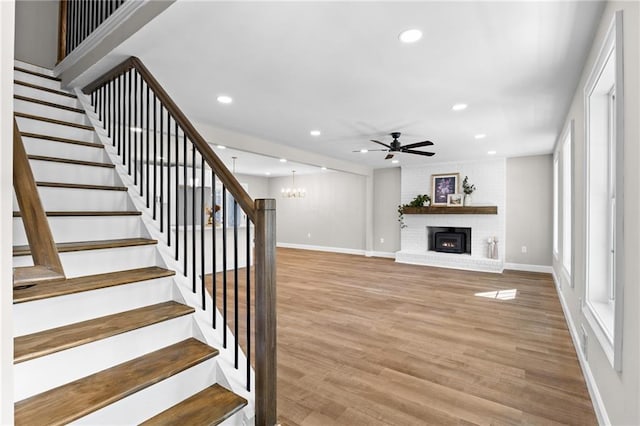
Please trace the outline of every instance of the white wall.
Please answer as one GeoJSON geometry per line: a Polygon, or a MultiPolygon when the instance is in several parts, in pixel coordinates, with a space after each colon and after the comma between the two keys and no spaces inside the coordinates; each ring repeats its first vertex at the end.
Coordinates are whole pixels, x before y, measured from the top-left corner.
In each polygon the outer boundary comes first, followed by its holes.
{"type": "Polygon", "coordinates": [[[36,1],[18,0],[15,7],[15,17],[16,21],[15,30],[15,58],[22,61],[50,69],[53,69],[57,61],[59,1],[48,0],[44,1],[40,0],[36,1]]]}
{"type": "Polygon", "coordinates": [[[291,186],[291,177],[269,178],[269,198],[275,198],[277,207],[277,242],[286,244],[314,246],[360,251],[366,250],[366,223],[366,177],[349,173],[333,172],[326,172],[317,174],[296,176],[296,186],[307,188],[307,197],[300,199],[283,199],[280,194],[281,188],[291,186]]]}
{"type": "Polygon", "coordinates": [[[13,322],[12,309],[13,305],[12,276],[12,198],[13,194],[12,179],[12,166],[13,152],[12,148],[13,122],[13,71],[14,49],[14,13],[15,3],[11,1],[0,1],[0,284],[0,424],[8,425],[13,423],[14,406],[13,387],[13,322]]]}
{"type": "MultiPolygon", "coordinates": [[[[564,284],[559,291],[569,317],[569,323],[577,329],[584,325],[588,341],[586,357],[583,359],[585,374],[595,400],[597,411],[600,410],[601,419],[615,425],[640,425],[640,372],[639,368],[640,352],[640,331],[638,309],[640,302],[638,279],[640,275],[640,184],[640,162],[639,129],[640,69],[639,65],[640,51],[640,6],[638,2],[608,2],[570,108],[562,128],[567,128],[571,119],[575,120],[574,135],[574,169],[572,177],[574,195],[573,224],[574,288],[564,284]],[[585,135],[584,86],[616,10],[623,10],[624,48],[624,198],[624,277],[624,304],[622,364],[622,370],[619,374],[613,368],[581,311],[581,301],[585,295],[585,205],[585,135]]],[[[556,277],[561,277],[562,265],[554,258],[554,269],[556,277]]]]}
{"type": "Polygon", "coordinates": [[[236,177],[239,182],[247,185],[247,191],[251,198],[255,199],[266,198],[270,198],[269,191],[269,179],[265,177],[250,175],[240,174],[236,174],[236,177]]]}
{"type": "Polygon", "coordinates": [[[553,155],[541,155],[506,159],[506,174],[507,201],[506,210],[506,262],[524,265],[551,266],[552,262],[552,242],[553,164],[553,155]],[[526,247],[526,253],[522,252],[522,246],[526,247]]]}
{"type": "Polygon", "coordinates": [[[400,249],[400,225],[398,221],[398,217],[397,208],[400,203],[401,171],[400,168],[374,169],[373,184],[373,248],[374,252],[383,253],[394,253],[400,249]]]}

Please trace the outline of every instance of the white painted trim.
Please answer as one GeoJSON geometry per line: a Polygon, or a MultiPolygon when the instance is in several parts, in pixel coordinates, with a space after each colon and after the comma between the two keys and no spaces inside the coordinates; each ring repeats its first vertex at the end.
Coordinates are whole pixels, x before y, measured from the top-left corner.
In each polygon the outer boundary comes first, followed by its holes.
{"type": "Polygon", "coordinates": [[[556,279],[555,269],[553,274],[559,299],[564,315],[578,358],[597,418],[600,425],[612,425],[603,400],[590,367],[580,347],[580,337],[570,314],[570,311],[563,294],[558,287],[558,282],[556,279]]]}
{"type": "Polygon", "coordinates": [[[511,270],[533,272],[553,274],[553,270],[552,266],[542,265],[523,264],[515,263],[504,263],[504,270],[511,270]]]}
{"type": "Polygon", "coordinates": [[[13,325],[13,288],[8,284],[12,282],[12,262],[13,220],[12,216],[13,204],[13,177],[12,173],[13,161],[13,86],[15,1],[0,1],[0,284],[0,351],[0,424],[5,425],[14,424],[14,391],[13,338],[14,334],[13,325]]]}
{"type": "Polygon", "coordinates": [[[317,251],[329,252],[346,254],[361,255],[365,256],[367,252],[365,250],[357,249],[344,248],[324,246],[297,244],[278,242],[276,247],[288,248],[317,251]]]}
{"type": "Polygon", "coordinates": [[[125,2],[119,7],[97,28],[83,41],[59,63],[54,67],[54,74],[58,76],[75,66],[82,58],[98,46],[104,39],[117,32],[122,25],[139,9],[144,6],[145,1],[139,0],[130,0],[125,2]]]}
{"type": "Polygon", "coordinates": [[[54,77],[53,71],[49,69],[36,65],[26,62],[18,60],[15,60],[14,63],[18,67],[36,72],[53,77],[54,77]]]}
{"type": "Polygon", "coordinates": [[[388,258],[395,259],[397,253],[393,252],[389,252],[373,251],[369,251],[365,253],[365,256],[370,257],[375,257],[388,258]]]}

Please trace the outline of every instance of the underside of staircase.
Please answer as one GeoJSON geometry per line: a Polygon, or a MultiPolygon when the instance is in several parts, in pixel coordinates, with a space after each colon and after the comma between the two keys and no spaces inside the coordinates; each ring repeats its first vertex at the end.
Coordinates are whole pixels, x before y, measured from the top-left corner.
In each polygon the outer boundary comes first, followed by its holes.
{"type": "MultiPolygon", "coordinates": [[[[14,287],[14,325],[15,423],[19,425],[96,424],[135,424],[244,425],[248,416],[242,412],[248,401],[226,388],[218,364],[219,350],[206,343],[194,317],[198,311],[187,303],[176,288],[175,272],[167,267],[158,251],[159,242],[151,236],[128,193],[128,188],[116,171],[75,93],[61,89],[60,81],[53,77],[51,71],[16,61],[14,102],[16,120],[54,240],[58,249],[66,279],[24,284],[14,287]]],[[[29,266],[33,263],[19,208],[14,199],[14,266],[29,266]]]]}

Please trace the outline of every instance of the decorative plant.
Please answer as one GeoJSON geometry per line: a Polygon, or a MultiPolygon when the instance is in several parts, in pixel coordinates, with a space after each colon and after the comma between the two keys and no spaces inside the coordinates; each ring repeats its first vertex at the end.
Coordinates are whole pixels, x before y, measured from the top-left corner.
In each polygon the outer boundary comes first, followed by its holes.
{"type": "Polygon", "coordinates": [[[462,183],[463,191],[465,194],[469,195],[473,193],[476,189],[475,185],[471,184],[469,184],[468,180],[468,176],[465,176],[465,177],[462,183]]]}
{"type": "Polygon", "coordinates": [[[398,219],[401,228],[405,228],[407,226],[404,222],[404,209],[407,207],[418,207],[429,206],[431,202],[431,197],[426,194],[418,194],[409,204],[399,205],[397,210],[399,215],[398,219]]]}

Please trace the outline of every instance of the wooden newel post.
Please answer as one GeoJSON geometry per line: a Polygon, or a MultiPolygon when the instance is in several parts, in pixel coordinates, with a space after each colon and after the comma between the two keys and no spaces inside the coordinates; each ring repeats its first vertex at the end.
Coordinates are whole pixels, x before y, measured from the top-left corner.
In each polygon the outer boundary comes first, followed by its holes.
{"type": "Polygon", "coordinates": [[[67,21],[68,5],[67,0],[59,0],[59,21],[58,30],[59,28],[58,37],[58,54],[57,61],[58,63],[63,60],[66,56],[68,52],[66,52],[66,41],[68,28],[67,27],[67,21]]]}
{"type": "Polygon", "coordinates": [[[272,426],[277,424],[277,395],[276,391],[277,377],[276,330],[276,201],[272,199],[256,199],[255,204],[256,217],[255,222],[255,292],[256,364],[256,393],[255,401],[257,426],[272,426]]]}

